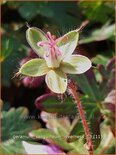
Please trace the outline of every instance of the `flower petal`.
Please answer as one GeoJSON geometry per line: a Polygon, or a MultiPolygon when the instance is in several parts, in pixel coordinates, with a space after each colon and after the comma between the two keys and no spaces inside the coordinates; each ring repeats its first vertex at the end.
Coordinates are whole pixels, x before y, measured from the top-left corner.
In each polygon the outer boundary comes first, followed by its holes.
{"type": "Polygon", "coordinates": [[[60,68],[63,72],[71,74],[81,74],[85,72],[90,69],[91,65],[92,66],[91,62],[87,57],[80,55],[73,55],[69,57],[68,57],[65,59],[64,60],[61,65],[60,68]]]}
{"type": "Polygon", "coordinates": [[[23,65],[21,67],[19,71],[19,73],[23,74],[23,75],[35,77],[45,75],[49,70],[49,69],[46,64],[46,61],[42,59],[40,59],[36,58],[38,59],[33,59],[27,62],[23,65]]]}
{"type": "Polygon", "coordinates": [[[62,54],[63,58],[68,56],[72,54],[74,51],[76,47],[78,42],[79,34],[77,30],[72,30],[74,31],[70,31],[70,32],[66,34],[62,37],[57,40],[57,45],[59,49],[59,50],[62,54]]]}
{"type": "Polygon", "coordinates": [[[63,72],[72,74],[76,74],[77,72],[77,71],[76,67],[67,62],[62,62],[60,66],[60,68],[63,72]]]}
{"type": "Polygon", "coordinates": [[[36,44],[40,41],[47,41],[46,33],[45,35],[44,32],[39,29],[35,27],[31,27],[27,29],[26,33],[26,37],[28,42],[31,47],[35,52],[35,53],[41,57],[43,57],[44,53],[44,51],[43,47],[36,46],[38,45],[36,44]]]}
{"type": "Polygon", "coordinates": [[[50,145],[43,145],[35,143],[36,144],[27,143],[26,141],[22,141],[22,144],[25,149],[25,150],[27,153],[28,154],[56,154],[63,153],[59,148],[53,145],[49,146],[50,145]]]}
{"type": "Polygon", "coordinates": [[[45,79],[48,86],[50,90],[51,90],[56,93],[64,93],[66,91],[67,85],[67,78],[65,74],[66,73],[61,72],[63,71],[57,70],[52,70],[48,72],[45,79]]]}

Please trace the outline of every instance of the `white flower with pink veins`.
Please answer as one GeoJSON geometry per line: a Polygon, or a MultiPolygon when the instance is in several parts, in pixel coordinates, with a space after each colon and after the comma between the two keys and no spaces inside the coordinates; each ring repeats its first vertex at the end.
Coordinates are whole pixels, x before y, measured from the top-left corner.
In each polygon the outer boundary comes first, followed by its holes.
{"type": "Polygon", "coordinates": [[[27,31],[26,34],[27,40],[30,45],[32,48],[40,58],[38,58],[30,60],[20,67],[19,73],[23,74],[23,75],[35,77],[40,76],[46,75],[45,78],[46,83],[50,90],[56,93],[63,93],[66,91],[67,87],[67,74],[81,74],[87,71],[91,66],[91,62],[87,57],[80,55],[76,54],[72,55],[77,45],[79,36],[78,30],[74,30],[69,32],[63,36],[57,39],[56,40],[54,36],[52,36],[50,32],[45,33],[39,29],[34,27],[30,27],[27,31]]]}

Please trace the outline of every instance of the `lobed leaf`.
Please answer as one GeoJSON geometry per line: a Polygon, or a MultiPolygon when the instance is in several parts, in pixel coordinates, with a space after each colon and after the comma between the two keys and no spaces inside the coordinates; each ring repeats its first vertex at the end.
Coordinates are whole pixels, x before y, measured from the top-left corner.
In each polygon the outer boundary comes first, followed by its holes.
{"type": "Polygon", "coordinates": [[[1,133],[2,132],[1,138],[2,142],[0,146],[0,152],[1,154],[6,153],[4,154],[21,153],[25,153],[25,152],[22,146],[21,141],[27,139],[27,136],[29,140],[28,134],[31,130],[36,129],[40,127],[40,125],[37,121],[33,120],[27,120],[28,116],[28,112],[27,108],[23,107],[22,107],[15,109],[16,108],[12,108],[8,111],[2,111],[1,117],[2,127],[1,133]]]}
{"type": "Polygon", "coordinates": [[[72,148],[68,143],[64,141],[62,137],[58,135],[47,129],[41,129],[37,130],[34,130],[29,134],[33,137],[35,137],[39,139],[43,139],[47,141],[52,143],[53,144],[57,145],[62,148],[66,150],[71,150],[72,148]]]}
{"type": "Polygon", "coordinates": [[[89,69],[86,73],[78,75],[78,76],[76,75],[72,77],[75,79],[75,80],[77,84],[83,93],[87,95],[90,99],[90,100],[95,102],[95,103],[103,100],[103,96],[101,94],[99,90],[99,87],[97,82],[93,71],[92,69],[93,68],[89,69]]]}
{"type": "Polygon", "coordinates": [[[40,108],[40,110],[52,113],[58,113],[60,115],[68,115],[70,117],[75,116],[77,112],[77,110],[75,106],[75,103],[69,98],[68,97],[63,99],[62,101],[58,100],[59,99],[55,96],[53,96],[45,94],[44,96],[41,97],[43,98],[39,97],[37,98],[35,102],[36,105],[39,110],[40,108]]]}

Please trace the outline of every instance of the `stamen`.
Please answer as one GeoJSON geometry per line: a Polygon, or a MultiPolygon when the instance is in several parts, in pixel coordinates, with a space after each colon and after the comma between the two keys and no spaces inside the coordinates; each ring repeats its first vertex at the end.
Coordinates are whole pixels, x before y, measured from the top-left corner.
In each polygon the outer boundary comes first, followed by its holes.
{"type": "Polygon", "coordinates": [[[52,36],[50,32],[47,32],[47,36],[50,42],[51,46],[54,46],[55,44],[55,38],[56,37],[52,36]]]}
{"type": "Polygon", "coordinates": [[[55,36],[52,36],[50,32],[47,32],[46,37],[49,39],[46,41],[40,41],[36,44],[38,45],[36,46],[43,47],[45,51],[44,53],[44,57],[49,67],[59,67],[59,66],[61,59],[61,55],[62,55],[57,46],[55,36]]]}
{"type": "Polygon", "coordinates": [[[45,56],[48,57],[49,57],[49,52],[46,52],[45,56]]]}
{"type": "Polygon", "coordinates": [[[38,41],[37,46],[44,46],[44,43],[43,42],[39,42],[38,41]]]}
{"type": "Polygon", "coordinates": [[[41,41],[43,42],[39,42],[38,41],[37,46],[40,46],[51,45],[49,42],[45,42],[41,41]]]}
{"type": "Polygon", "coordinates": [[[47,32],[47,37],[51,40],[53,40],[52,36],[50,32],[47,32]]]}

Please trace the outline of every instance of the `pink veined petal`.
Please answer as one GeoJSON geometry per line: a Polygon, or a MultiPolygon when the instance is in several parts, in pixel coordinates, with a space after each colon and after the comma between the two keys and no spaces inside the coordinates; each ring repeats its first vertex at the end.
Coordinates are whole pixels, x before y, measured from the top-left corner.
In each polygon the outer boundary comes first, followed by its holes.
{"type": "Polygon", "coordinates": [[[45,60],[44,59],[40,59],[36,58],[37,59],[32,59],[28,61],[24,64],[23,64],[19,70],[19,74],[20,73],[27,76],[36,77],[44,75],[50,70],[47,65],[45,60]]]}
{"type": "Polygon", "coordinates": [[[48,40],[48,39],[43,31],[35,27],[31,27],[27,29],[26,34],[26,38],[29,44],[33,50],[38,56],[43,57],[44,53],[44,51],[43,47],[37,46],[37,43],[40,41],[44,42],[43,41],[47,42],[48,40]]]}
{"type": "Polygon", "coordinates": [[[61,70],[66,73],[73,74],[81,74],[85,72],[90,69],[90,68],[92,65],[91,61],[86,57],[81,55],[72,55],[64,59],[60,67],[61,70]]]}
{"type": "Polygon", "coordinates": [[[67,88],[67,78],[65,74],[66,73],[64,73],[60,70],[50,70],[47,74],[45,78],[46,83],[49,89],[56,93],[60,93],[60,94],[65,92],[67,88]]]}
{"type": "Polygon", "coordinates": [[[71,56],[71,55],[74,51],[76,47],[78,42],[79,34],[77,30],[75,30],[68,32],[68,33],[61,37],[56,40],[56,43],[58,47],[60,52],[61,52],[62,56],[62,59],[67,58],[65,57],[71,56]]]}

